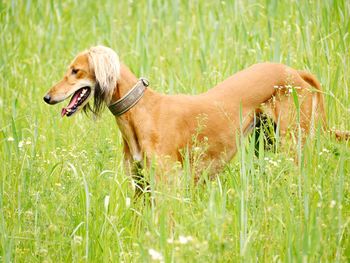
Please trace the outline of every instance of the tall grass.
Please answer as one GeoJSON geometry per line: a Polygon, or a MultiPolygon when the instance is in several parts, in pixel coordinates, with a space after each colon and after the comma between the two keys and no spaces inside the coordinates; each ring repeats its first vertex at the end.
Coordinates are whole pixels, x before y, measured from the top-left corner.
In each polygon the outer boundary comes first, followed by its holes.
{"type": "MultiPolygon", "coordinates": [[[[59,118],[60,106],[49,107],[42,102],[42,97],[48,88],[61,77],[67,65],[77,52],[96,44],[108,45],[117,51],[123,61],[139,76],[147,76],[153,88],[159,92],[195,94],[206,90],[235,72],[257,62],[266,61],[282,62],[299,69],[307,69],[314,73],[323,85],[330,125],[349,130],[350,36],[350,1],[122,1],[12,1],[0,1],[0,175],[0,260],[7,262],[65,262],[69,261],[116,262],[140,262],[157,260],[166,262],[307,261],[333,261],[344,262],[350,259],[350,185],[349,144],[337,142],[326,134],[317,133],[299,153],[301,160],[297,166],[293,160],[296,154],[287,147],[279,148],[276,153],[260,150],[259,157],[255,157],[254,142],[242,141],[237,156],[214,181],[207,180],[195,187],[191,180],[190,168],[185,168],[176,185],[159,183],[152,189],[150,205],[132,200],[133,193],[130,182],[123,169],[121,138],[112,116],[106,111],[98,121],[79,114],[71,119],[59,118]]],[[[153,185],[152,169],[149,176],[153,185]]]]}

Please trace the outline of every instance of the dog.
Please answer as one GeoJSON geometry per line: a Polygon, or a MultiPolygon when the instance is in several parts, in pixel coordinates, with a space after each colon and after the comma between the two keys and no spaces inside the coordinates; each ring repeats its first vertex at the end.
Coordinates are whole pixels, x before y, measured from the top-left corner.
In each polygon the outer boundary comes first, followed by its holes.
{"type": "MultiPolygon", "coordinates": [[[[82,109],[99,114],[106,104],[115,117],[123,138],[123,147],[125,163],[129,171],[134,167],[151,166],[152,159],[156,161],[161,172],[169,171],[175,162],[184,163],[183,151],[187,149],[191,153],[201,144],[203,152],[200,156],[201,165],[212,174],[219,172],[228,161],[232,159],[237,150],[238,137],[249,134],[254,127],[257,115],[264,114],[273,120],[278,127],[280,135],[283,138],[301,131],[303,139],[308,135],[312,136],[319,125],[323,131],[327,130],[323,96],[320,84],[313,75],[305,71],[299,71],[285,65],[269,62],[256,64],[233,75],[206,92],[198,95],[165,95],[156,92],[149,87],[146,79],[138,79],[127,66],[120,62],[118,56],[112,49],[102,46],[96,46],[82,52],[75,57],[61,81],[54,85],[43,98],[47,104],[56,104],[71,97],[69,104],[61,110],[61,116],[71,117],[82,109]],[[93,106],[88,102],[94,97],[93,106]]],[[[350,132],[333,131],[337,138],[347,140],[350,136],[350,132]]],[[[160,180],[157,175],[155,180],[160,180]]]]}

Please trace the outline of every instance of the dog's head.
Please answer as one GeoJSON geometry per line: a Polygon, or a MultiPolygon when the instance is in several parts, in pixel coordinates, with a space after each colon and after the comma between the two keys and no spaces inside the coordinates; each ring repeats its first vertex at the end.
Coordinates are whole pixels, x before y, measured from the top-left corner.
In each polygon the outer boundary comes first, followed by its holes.
{"type": "Polygon", "coordinates": [[[62,109],[61,116],[71,116],[80,110],[84,108],[84,110],[92,110],[96,115],[101,109],[104,103],[109,104],[114,91],[115,90],[120,73],[120,64],[118,56],[112,49],[102,46],[96,46],[84,51],[77,55],[70,65],[62,80],[60,81],[51,88],[44,97],[44,101],[49,104],[56,104],[71,97],[69,104],[64,108],[62,109]],[[94,104],[92,108],[88,105],[89,101],[94,96],[94,104]]]}

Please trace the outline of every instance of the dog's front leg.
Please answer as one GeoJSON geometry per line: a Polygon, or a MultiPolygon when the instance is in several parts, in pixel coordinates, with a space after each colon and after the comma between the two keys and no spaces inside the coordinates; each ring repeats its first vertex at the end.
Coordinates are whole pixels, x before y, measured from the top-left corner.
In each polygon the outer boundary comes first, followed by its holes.
{"type": "Polygon", "coordinates": [[[143,164],[142,160],[134,160],[129,147],[126,141],[124,140],[123,150],[124,154],[124,170],[126,174],[130,177],[132,182],[133,188],[135,192],[135,196],[137,197],[139,196],[148,189],[148,182],[145,180],[143,172],[143,164]]]}

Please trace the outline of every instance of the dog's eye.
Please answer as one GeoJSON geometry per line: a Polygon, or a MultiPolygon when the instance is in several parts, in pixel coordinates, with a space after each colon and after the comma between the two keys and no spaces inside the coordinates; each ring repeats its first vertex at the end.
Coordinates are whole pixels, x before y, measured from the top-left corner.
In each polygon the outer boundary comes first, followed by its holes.
{"type": "Polygon", "coordinates": [[[72,74],[77,74],[79,70],[77,69],[72,69],[72,74]]]}

